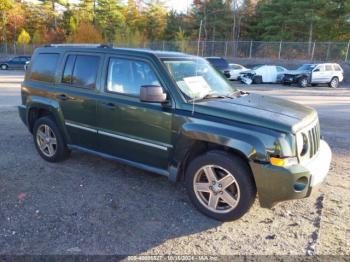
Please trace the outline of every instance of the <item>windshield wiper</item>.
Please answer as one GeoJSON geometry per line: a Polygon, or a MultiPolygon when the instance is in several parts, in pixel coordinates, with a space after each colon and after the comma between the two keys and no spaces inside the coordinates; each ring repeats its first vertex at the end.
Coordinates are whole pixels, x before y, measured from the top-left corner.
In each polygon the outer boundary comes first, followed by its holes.
{"type": "Polygon", "coordinates": [[[210,94],[211,93],[207,94],[204,96],[200,98],[195,98],[188,101],[193,102],[195,102],[203,100],[212,99],[222,98],[226,98],[227,97],[222,95],[210,94]]]}

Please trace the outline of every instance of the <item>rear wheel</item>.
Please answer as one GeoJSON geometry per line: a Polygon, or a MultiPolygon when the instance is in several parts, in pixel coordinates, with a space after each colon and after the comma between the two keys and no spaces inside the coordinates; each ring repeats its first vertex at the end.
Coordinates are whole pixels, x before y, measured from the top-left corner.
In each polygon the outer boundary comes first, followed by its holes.
{"type": "Polygon", "coordinates": [[[333,77],[330,83],[329,82],[329,87],[333,88],[337,88],[339,85],[339,79],[337,77],[333,77]]]}
{"type": "Polygon", "coordinates": [[[49,117],[42,117],[37,120],[34,125],[33,132],[33,136],[35,145],[37,150],[41,157],[47,161],[52,162],[58,162],[63,160],[67,158],[69,154],[69,151],[67,147],[62,134],[60,130],[54,121],[49,117]]]}
{"type": "Polygon", "coordinates": [[[1,70],[7,70],[8,69],[8,65],[4,64],[3,64],[1,65],[0,66],[1,70]]]}
{"type": "Polygon", "coordinates": [[[191,162],[186,171],[186,177],[185,181],[188,194],[192,202],[198,210],[208,216],[221,221],[229,221],[237,219],[244,215],[248,211],[255,200],[256,192],[255,184],[250,170],[245,162],[238,157],[221,151],[211,151],[198,157],[191,162]]]}
{"type": "Polygon", "coordinates": [[[298,81],[298,83],[299,87],[304,88],[308,86],[308,81],[306,77],[301,77],[298,81]]]}

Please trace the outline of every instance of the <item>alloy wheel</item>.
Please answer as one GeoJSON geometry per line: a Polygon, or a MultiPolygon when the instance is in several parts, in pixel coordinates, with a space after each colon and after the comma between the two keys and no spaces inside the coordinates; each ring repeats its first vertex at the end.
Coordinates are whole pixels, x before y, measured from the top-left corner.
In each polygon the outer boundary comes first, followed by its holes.
{"type": "Polygon", "coordinates": [[[45,124],[41,124],[43,125],[40,125],[37,131],[36,138],[37,143],[41,152],[46,156],[49,157],[53,157],[55,154],[57,150],[57,140],[55,135],[51,128],[47,125],[45,124]]]}
{"type": "Polygon", "coordinates": [[[235,209],[240,199],[240,191],[239,186],[234,176],[230,172],[223,168],[219,166],[211,165],[207,165],[200,168],[197,172],[194,177],[193,189],[197,198],[202,205],[209,210],[216,213],[227,213],[235,209]]]}
{"type": "Polygon", "coordinates": [[[336,88],[338,84],[338,82],[337,78],[333,78],[331,82],[331,86],[332,88],[336,88]]]}

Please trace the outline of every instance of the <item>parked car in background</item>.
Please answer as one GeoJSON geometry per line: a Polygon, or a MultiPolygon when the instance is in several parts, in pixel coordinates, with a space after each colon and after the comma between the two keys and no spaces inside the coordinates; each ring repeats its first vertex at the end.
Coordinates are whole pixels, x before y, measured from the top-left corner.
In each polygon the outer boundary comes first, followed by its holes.
{"type": "Polygon", "coordinates": [[[288,70],[285,68],[281,66],[271,65],[259,65],[252,68],[254,69],[246,71],[240,73],[240,79],[244,79],[246,78],[251,79],[253,83],[257,84],[266,83],[276,83],[281,82],[284,75],[288,70]]]}
{"type": "Polygon", "coordinates": [[[228,61],[221,57],[206,57],[206,60],[209,61],[212,66],[224,74],[226,78],[230,79],[230,67],[228,61]]]}
{"type": "Polygon", "coordinates": [[[344,74],[343,70],[339,64],[333,63],[324,63],[322,64],[305,64],[298,68],[297,70],[289,71],[284,74],[282,82],[287,85],[293,84],[297,84],[301,87],[304,88],[311,84],[312,86],[316,86],[319,84],[328,84],[329,87],[333,88],[337,88],[344,78],[344,74]]]}
{"type": "Polygon", "coordinates": [[[25,69],[25,66],[26,62],[30,61],[31,57],[29,56],[17,56],[8,60],[2,61],[0,63],[0,68],[1,70],[14,69],[25,69]]]}
{"type": "Polygon", "coordinates": [[[230,63],[229,65],[230,71],[230,75],[229,79],[232,80],[238,80],[240,75],[240,73],[245,72],[243,71],[248,71],[249,69],[243,66],[238,64],[234,64],[230,63]]]}

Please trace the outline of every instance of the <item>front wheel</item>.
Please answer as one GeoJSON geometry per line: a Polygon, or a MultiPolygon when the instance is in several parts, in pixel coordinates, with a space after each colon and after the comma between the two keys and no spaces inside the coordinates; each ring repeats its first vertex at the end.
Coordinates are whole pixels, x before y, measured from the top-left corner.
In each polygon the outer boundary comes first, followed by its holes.
{"type": "Polygon", "coordinates": [[[0,66],[1,70],[7,70],[8,69],[8,65],[4,64],[3,64],[1,65],[0,66]]]}
{"type": "Polygon", "coordinates": [[[333,88],[337,88],[339,85],[339,79],[337,77],[333,77],[330,83],[329,82],[329,87],[333,88]]]}
{"type": "Polygon", "coordinates": [[[35,145],[37,150],[41,157],[47,161],[52,162],[58,162],[63,160],[67,158],[69,154],[69,151],[67,147],[62,134],[60,130],[54,121],[49,117],[42,117],[37,120],[34,125],[33,132],[33,136],[35,145]]]}
{"type": "Polygon", "coordinates": [[[256,187],[250,170],[246,163],[238,157],[222,151],[211,151],[194,159],[189,165],[186,171],[186,186],[189,197],[196,208],[206,215],[217,220],[224,221],[230,221],[238,219],[242,216],[249,210],[255,199],[256,195],[256,187]]]}
{"type": "Polygon", "coordinates": [[[304,88],[308,86],[308,81],[306,77],[303,77],[298,80],[299,87],[304,88]]]}

